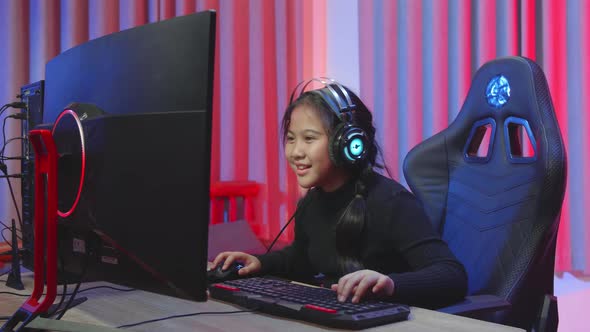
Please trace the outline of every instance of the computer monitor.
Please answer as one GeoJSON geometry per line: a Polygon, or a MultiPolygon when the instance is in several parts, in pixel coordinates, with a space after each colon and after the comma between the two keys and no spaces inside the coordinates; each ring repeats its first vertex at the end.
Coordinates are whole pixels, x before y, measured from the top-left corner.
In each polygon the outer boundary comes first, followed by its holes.
{"type": "Polygon", "coordinates": [[[206,300],[207,233],[209,218],[209,203],[213,72],[215,24],[215,12],[207,11],[134,28],[102,37],[70,49],[51,60],[46,66],[44,116],[45,127],[53,130],[60,157],[58,161],[58,204],[60,208],[58,235],[60,265],[66,270],[60,275],[71,283],[78,277],[84,260],[90,260],[84,280],[100,279],[194,300],[206,300]],[[81,168],[81,137],[84,141],[85,168],[81,168]],[[88,107],[103,110],[91,116],[87,116],[88,107]],[[71,112],[62,113],[67,105],[71,112]]]}

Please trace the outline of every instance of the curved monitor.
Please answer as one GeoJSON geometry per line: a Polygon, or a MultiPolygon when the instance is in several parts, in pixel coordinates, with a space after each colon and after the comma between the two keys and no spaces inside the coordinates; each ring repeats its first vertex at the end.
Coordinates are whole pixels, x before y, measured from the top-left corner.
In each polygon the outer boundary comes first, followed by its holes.
{"type": "Polygon", "coordinates": [[[64,107],[72,102],[93,103],[110,114],[148,113],[157,112],[201,110],[211,110],[213,82],[215,35],[215,11],[206,11],[133,28],[101,37],[72,48],[60,54],[48,62],[46,67],[44,113],[43,120],[47,123],[53,122],[64,107]]]}
{"type": "Polygon", "coordinates": [[[55,142],[62,148],[58,162],[58,201],[62,203],[58,229],[59,251],[63,261],[62,281],[77,282],[83,265],[89,261],[85,280],[104,280],[196,300],[206,300],[207,235],[209,218],[210,161],[211,149],[211,114],[214,60],[215,12],[209,11],[142,26],[105,36],[70,49],[47,63],[44,122],[52,124],[55,142]],[[79,107],[63,112],[67,105],[95,105],[106,113],[94,117],[86,116],[79,107]],[[84,138],[84,177],[81,181],[80,140],[84,138]]]}

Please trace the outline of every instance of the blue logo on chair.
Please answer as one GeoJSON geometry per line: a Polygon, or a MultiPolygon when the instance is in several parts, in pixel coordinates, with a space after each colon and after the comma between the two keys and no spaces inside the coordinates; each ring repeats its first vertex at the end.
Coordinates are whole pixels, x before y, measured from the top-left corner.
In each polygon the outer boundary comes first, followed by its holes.
{"type": "Polygon", "coordinates": [[[488,104],[496,108],[500,108],[507,103],[510,97],[510,86],[508,81],[502,74],[491,79],[487,86],[486,91],[486,95],[488,104]]]}

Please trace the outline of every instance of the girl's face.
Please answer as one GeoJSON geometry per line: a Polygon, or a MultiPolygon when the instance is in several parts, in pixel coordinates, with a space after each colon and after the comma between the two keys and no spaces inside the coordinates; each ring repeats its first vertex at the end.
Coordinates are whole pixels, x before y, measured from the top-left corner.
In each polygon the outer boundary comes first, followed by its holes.
{"type": "Polygon", "coordinates": [[[330,159],[328,150],[329,138],[321,119],[317,111],[311,107],[306,105],[301,105],[292,110],[286,141],[285,150],[287,159],[291,167],[294,171],[297,177],[299,185],[304,188],[318,187],[327,192],[336,190],[347,181],[350,175],[345,169],[336,167],[330,159]]]}

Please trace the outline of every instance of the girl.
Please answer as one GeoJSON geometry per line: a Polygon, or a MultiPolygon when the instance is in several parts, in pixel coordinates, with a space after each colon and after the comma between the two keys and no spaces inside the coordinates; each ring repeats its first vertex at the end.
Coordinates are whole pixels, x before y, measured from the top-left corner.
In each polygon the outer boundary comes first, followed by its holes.
{"type": "Polygon", "coordinates": [[[461,300],[467,291],[467,277],[464,269],[435,231],[417,199],[400,184],[375,172],[373,168],[383,166],[376,164],[380,150],[375,140],[375,129],[372,123],[372,115],[362,101],[346,87],[331,81],[322,88],[304,92],[288,106],[282,121],[283,140],[287,160],[296,175],[300,186],[309,190],[299,203],[295,216],[295,238],[293,244],[283,249],[259,257],[240,252],[222,252],[214,259],[213,266],[223,262],[223,269],[228,269],[233,262],[240,262],[245,266],[237,272],[242,276],[271,274],[299,280],[309,280],[312,276],[322,275],[336,293],[340,301],[350,300],[355,303],[368,296],[424,307],[439,307],[461,300]]]}

